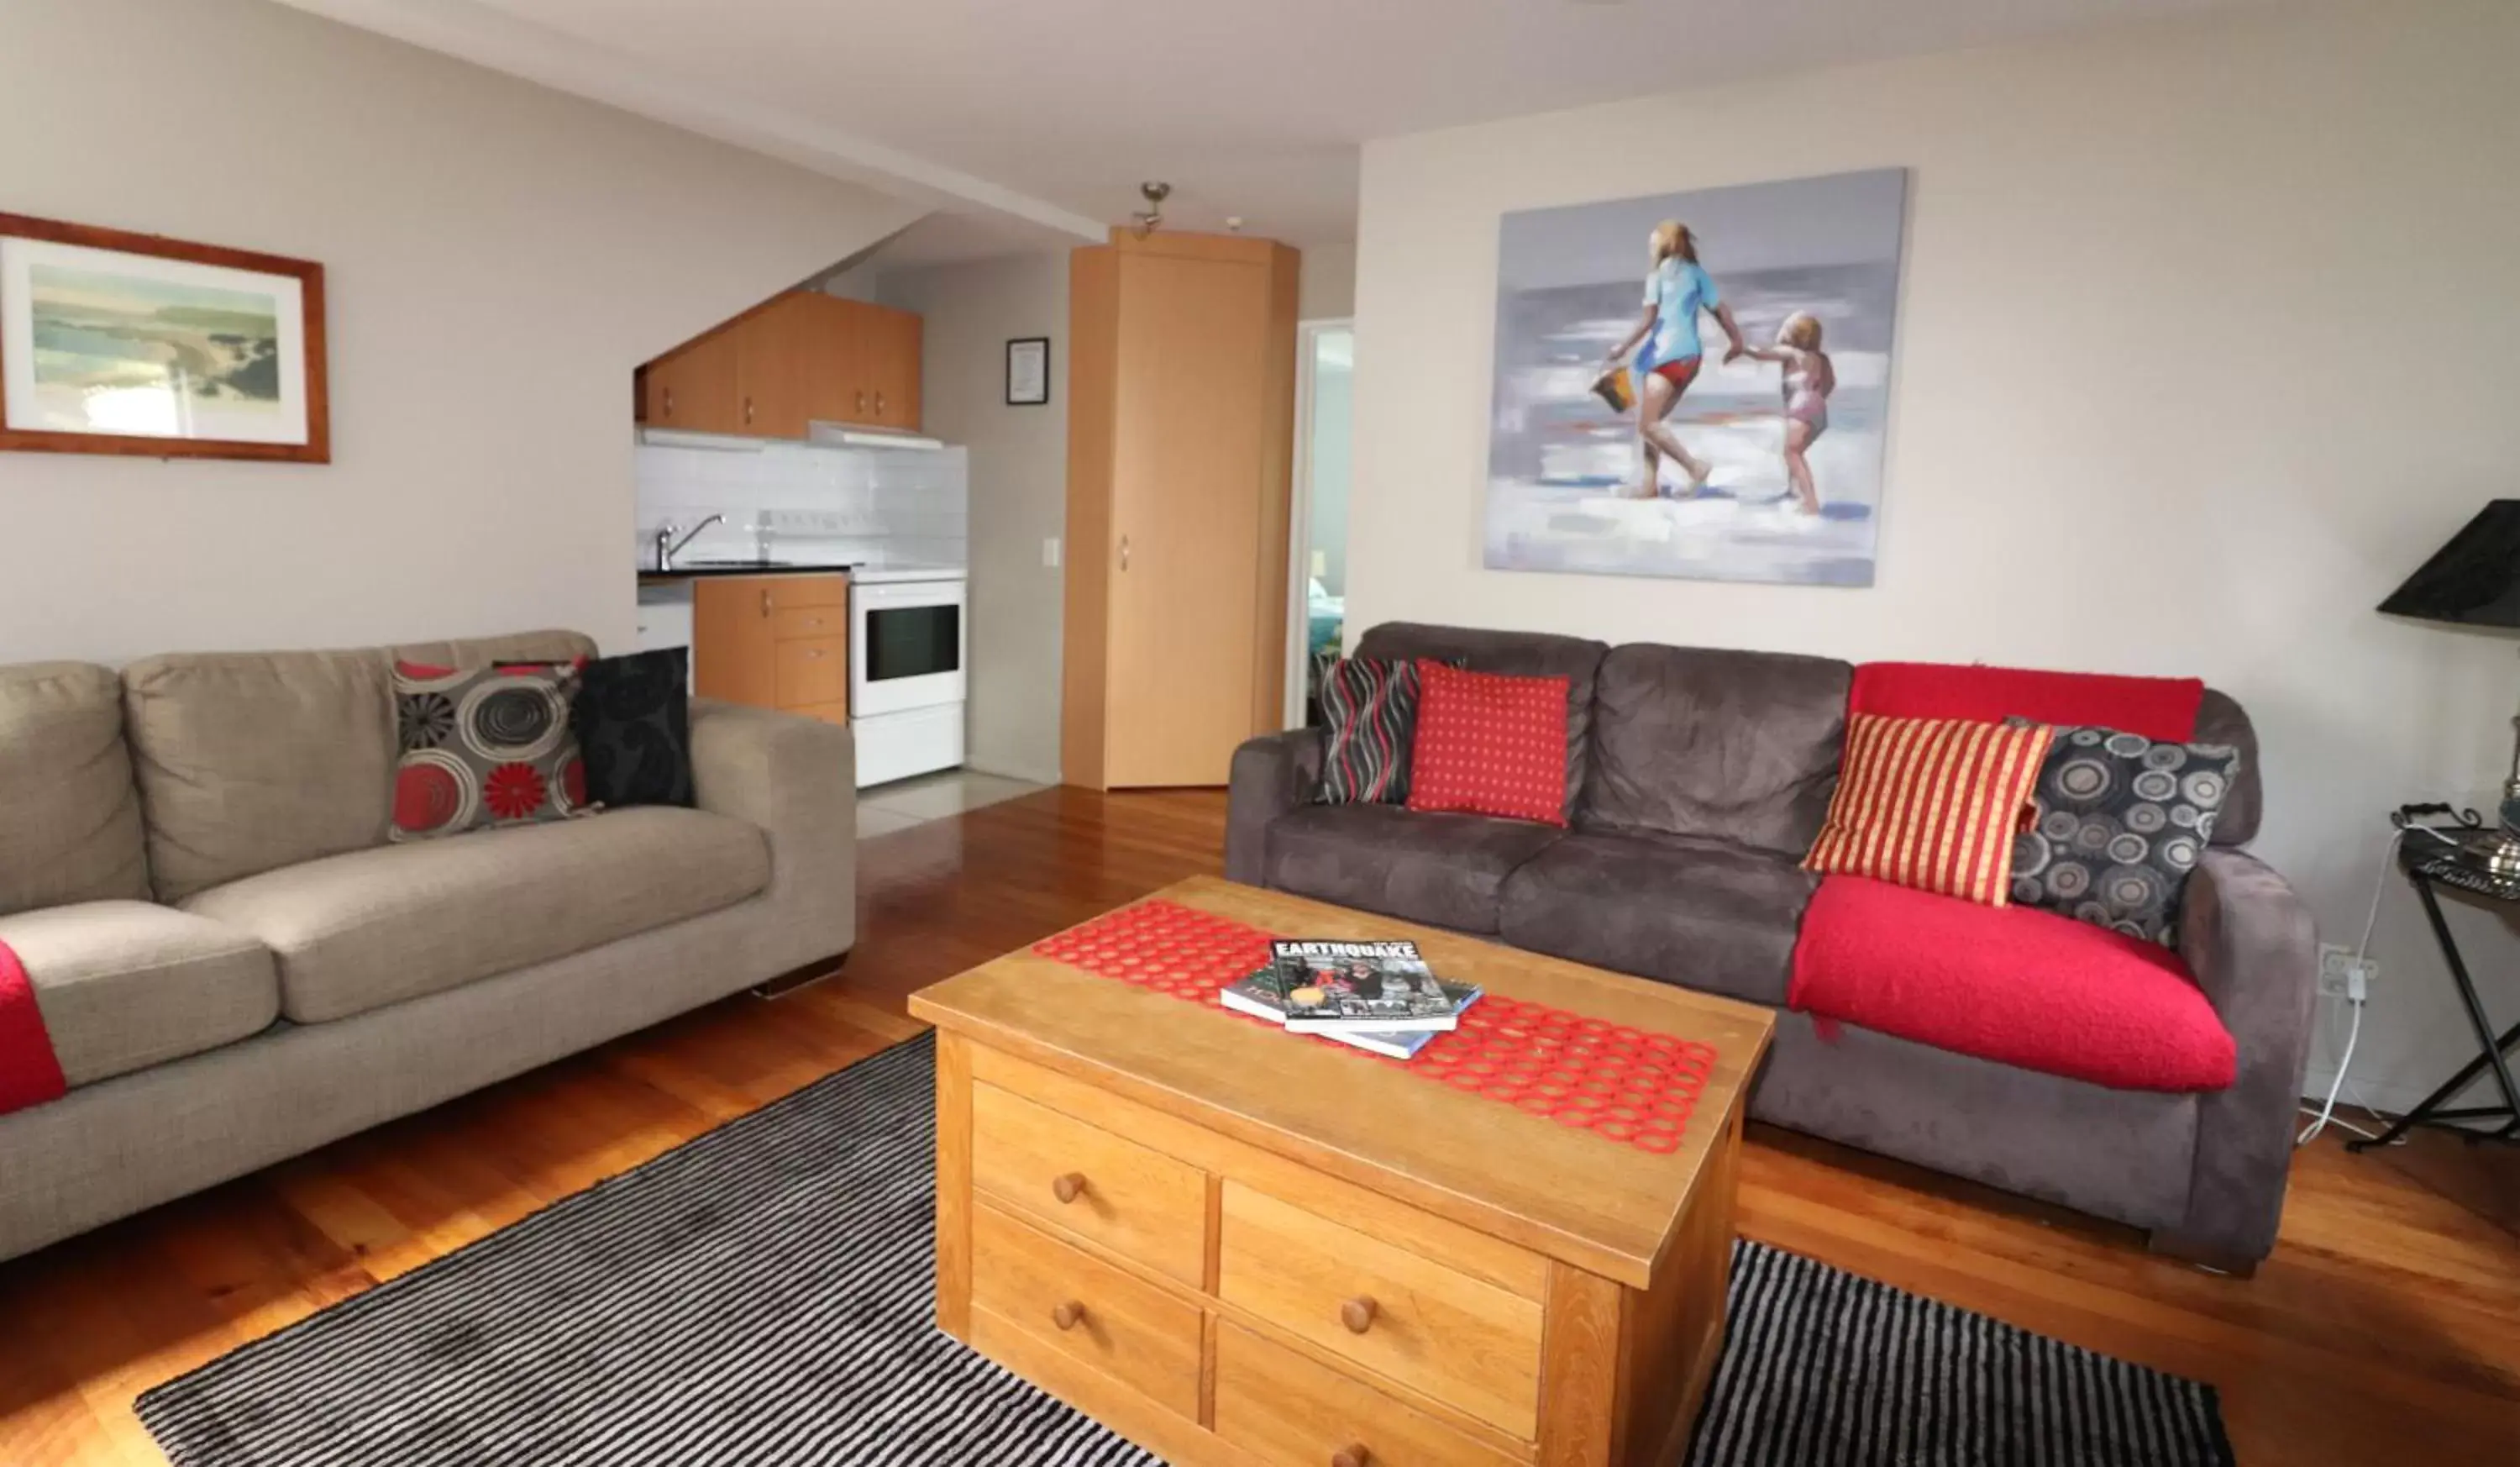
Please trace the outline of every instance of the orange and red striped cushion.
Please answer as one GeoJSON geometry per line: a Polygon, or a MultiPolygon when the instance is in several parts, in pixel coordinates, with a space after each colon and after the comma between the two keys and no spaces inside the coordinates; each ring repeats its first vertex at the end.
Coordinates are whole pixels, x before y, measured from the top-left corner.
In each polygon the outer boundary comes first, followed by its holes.
{"type": "Polygon", "coordinates": [[[1802,864],[1810,871],[1863,876],[1999,907],[2006,905],[2013,836],[2029,802],[2053,732],[2048,725],[2008,726],[1963,719],[1909,719],[1855,713],[1850,719],[1840,778],[1823,829],[1802,864]]]}

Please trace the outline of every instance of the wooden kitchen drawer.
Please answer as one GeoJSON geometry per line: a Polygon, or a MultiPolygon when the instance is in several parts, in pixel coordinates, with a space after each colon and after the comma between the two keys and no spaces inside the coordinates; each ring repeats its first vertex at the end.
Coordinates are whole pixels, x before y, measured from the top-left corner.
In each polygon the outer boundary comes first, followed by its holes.
{"type": "Polygon", "coordinates": [[[844,612],[848,602],[848,580],[846,574],[787,574],[761,577],[765,593],[765,613],[775,618],[779,613],[799,608],[836,608],[844,612]]]}
{"type": "Polygon", "coordinates": [[[832,637],[845,638],[848,629],[845,605],[779,605],[772,617],[774,638],[781,641],[832,637]]]}
{"type": "Polygon", "coordinates": [[[1315,1361],[1228,1322],[1216,1331],[1213,1430],[1221,1438],[1264,1462],[1328,1467],[1344,1453],[1361,1467],[1527,1467],[1528,1459],[1475,1440],[1375,1389],[1320,1367],[1315,1361]]]}
{"type": "Polygon", "coordinates": [[[972,1085],[972,1182],[976,1189],[1020,1214],[1046,1221],[1193,1288],[1204,1284],[1207,1179],[1199,1169],[990,1084],[972,1085]]]}
{"type": "MultiPolygon", "coordinates": [[[[998,1332],[1012,1331],[1106,1375],[1188,1418],[1198,1415],[1203,1314],[1199,1308],[1051,1237],[990,1205],[973,1209],[971,1224],[971,1312],[973,1344],[985,1352],[1000,1353],[998,1332]]],[[[1020,1345],[1006,1353],[1023,1353],[1020,1345]]]]}
{"type": "Polygon", "coordinates": [[[1355,1230],[1230,1178],[1223,1184],[1218,1294],[1224,1301],[1319,1347],[1527,1440],[1536,1436],[1542,1326],[1542,1305],[1379,1236],[1355,1230]]]}
{"type": "Polygon", "coordinates": [[[783,710],[846,702],[848,691],[848,638],[839,636],[783,641],[776,643],[776,687],[778,701],[783,710]]]}

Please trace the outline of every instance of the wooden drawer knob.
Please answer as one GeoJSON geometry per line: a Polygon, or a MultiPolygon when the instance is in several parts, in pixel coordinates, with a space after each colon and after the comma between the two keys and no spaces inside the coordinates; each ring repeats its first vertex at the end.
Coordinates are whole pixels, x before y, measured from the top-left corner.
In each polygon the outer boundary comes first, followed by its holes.
{"type": "Polygon", "coordinates": [[[1371,1467],[1371,1453],[1364,1444],[1350,1444],[1336,1450],[1330,1458],[1330,1467],[1371,1467]]]}
{"type": "Polygon", "coordinates": [[[1052,1312],[1053,1321],[1058,1328],[1063,1331],[1071,1330],[1085,1318],[1085,1307],[1077,1301],[1066,1301],[1056,1306],[1052,1312]]]}
{"type": "Polygon", "coordinates": [[[1052,1183],[1052,1189],[1057,1200],[1062,1204],[1071,1204],[1087,1190],[1087,1178],[1080,1172],[1070,1172],[1056,1177],[1052,1183]]]}
{"type": "Polygon", "coordinates": [[[1367,1333],[1376,1317],[1378,1307],[1372,1297],[1361,1296],[1344,1302],[1340,1308],[1340,1319],[1348,1330],[1359,1335],[1367,1333]]]}

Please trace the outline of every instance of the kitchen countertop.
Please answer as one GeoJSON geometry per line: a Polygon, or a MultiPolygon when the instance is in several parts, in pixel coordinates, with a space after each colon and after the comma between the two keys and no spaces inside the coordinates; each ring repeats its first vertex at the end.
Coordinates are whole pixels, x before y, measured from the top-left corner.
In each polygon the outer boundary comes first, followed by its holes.
{"type": "Polygon", "coordinates": [[[816,564],[748,562],[742,564],[698,564],[663,572],[643,568],[637,573],[641,584],[731,576],[791,575],[848,573],[861,570],[856,563],[835,563],[816,564]]]}

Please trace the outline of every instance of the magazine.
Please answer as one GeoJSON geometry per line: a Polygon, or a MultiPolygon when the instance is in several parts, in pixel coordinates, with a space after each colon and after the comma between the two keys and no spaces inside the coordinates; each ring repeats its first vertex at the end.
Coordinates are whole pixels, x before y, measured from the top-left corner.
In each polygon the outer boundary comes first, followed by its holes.
{"type": "Polygon", "coordinates": [[[1442,1031],[1457,1027],[1457,1002],[1423,961],[1415,943],[1406,941],[1278,940],[1271,943],[1288,1030],[1299,1033],[1350,1030],[1442,1031]]]}
{"type": "MultiPolygon", "coordinates": [[[[1220,1002],[1229,1009],[1282,1024],[1287,1012],[1278,979],[1279,970],[1274,963],[1220,990],[1220,1002]]],[[[1411,1059],[1435,1038],[1435,1030],[1392,1031],[1360,1028],[1350,1028],[1320,1031],[1320,1036],[1397,1059],[1411,1059]]],[[[1467,1010],[1483,995],[1483,989],[1472,986],[1446,984],[1442,986],[1455,1002],[1455,1015],[1467,1010]]]]}

